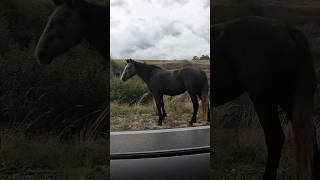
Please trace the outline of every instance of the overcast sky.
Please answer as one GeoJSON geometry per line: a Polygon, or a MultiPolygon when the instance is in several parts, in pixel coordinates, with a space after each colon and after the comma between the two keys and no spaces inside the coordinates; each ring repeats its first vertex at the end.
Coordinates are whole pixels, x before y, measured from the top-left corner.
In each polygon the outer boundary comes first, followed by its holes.
{"type": "Polygon", "coordinates": [[[111,57],[117,59],[125,58],[144,59],[190,59],[195,55],[199,56],[203,54],[210,54],[210,35],[209,31],[210,15],[210,0],[111,0],[111,57]]]}

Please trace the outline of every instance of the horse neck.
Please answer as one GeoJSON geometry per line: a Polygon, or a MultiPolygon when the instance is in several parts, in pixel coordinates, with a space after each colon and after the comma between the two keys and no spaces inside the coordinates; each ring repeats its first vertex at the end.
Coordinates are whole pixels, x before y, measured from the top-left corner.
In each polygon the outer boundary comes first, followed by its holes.
{"type": "Polygon", "coordinates": [[[87,6],[85,14],[89,14],[91,15],[84,18],[86,18],[87,26],[88,27],[85,39],[94,47],[95,47],[100,54],[105,58],[108,59],[109,53],[108,33],[108,29],[107,25],[109,17],[108,8],[102,6],[90,4],[89,6],[87,3],[87,6]]]}
{"type": "Polygon", "coordinates": [[[140,63],[137,63],[135,64],[136,68],[137,74],[144,82],[148,84],[149,81],[153,75],[157,72],[162,70],[161,68],[151,65],[144,64],[140,63]]]}

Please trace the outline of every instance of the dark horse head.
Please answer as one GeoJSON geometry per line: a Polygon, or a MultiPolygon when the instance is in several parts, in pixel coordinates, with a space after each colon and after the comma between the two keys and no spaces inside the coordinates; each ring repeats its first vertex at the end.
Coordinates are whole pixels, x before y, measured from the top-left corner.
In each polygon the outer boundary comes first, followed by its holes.
{"type": "Polygon", "coordinates": [[[108,53],[107,52],[108,45],[107,40],[107,29],[108,11],[106,7],[88,2],[84,0],[54,0],[55,5],[57,6],[55,10],[51,15],[37,45],[35,54],[40,64],[48,64],[52,62],[53,58],[67,51],[84,40],[86,40],[102,54],[106,58],[108,53]]]}
{"type": "Polygon", "coordinates": [[[125,62],[127,64],[121,76],[121,80],[125,81],[132,77],[133,76],[137,74],[135,65],[135,61],[131,59],[126,59],[125,62]]]}

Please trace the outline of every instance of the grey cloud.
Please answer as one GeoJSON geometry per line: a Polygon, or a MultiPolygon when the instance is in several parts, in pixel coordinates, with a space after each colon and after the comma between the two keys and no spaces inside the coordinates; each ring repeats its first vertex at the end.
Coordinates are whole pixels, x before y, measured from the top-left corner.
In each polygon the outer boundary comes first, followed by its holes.
{"type": "Polygon", "coordinates": [[[127,56],[128,57],[129,57],[131,53],[132,55],[135,51],[135,49],[131,48],[125,48],[127,49],[123,49],[121,52],[121,54],[123,54],[127,56]]]}
{"type": "Polygon", "coordinates": [[[188,29],[195,35],[205,40],[209,43],[210,43],[210,39],[209,34],[210,34],[209,30],[210,28],[205,26],[197,27],[187,26],[188,29]]]}
{"type": "Polygon", "coordinates": [[[142,18],[139,18],[137,19],[143,23],[146,22],[146,19],[142,18]]]}
{"type": "Polygon", "coordinates": [[[136,45],[137,49],[147,49],[155,46],[149,42],[145,41],[141,41],[136,45]]]}
{"type": "Polygon", "coordinates": [[[171,6],[176,4],[179,5],[183,5],[188,3],[190,1],[188,0],[173,0],[175,1],[171,0],[158,0],[158,1],[161,5],[166,7],[171,6]]]}
{"type": "MultiPolygon", "coordinates": [[[[145,32],[145,28],[143,28],[143,24],[141,27],[135,26],[136,27],[131,27],[130,26],[131,30],[127,32],[133,35],[134,39],[126,43],[130,44],[128,48],[124,49],[122,52],[126,57],[130,57],[136,53],[142,50],[146,50],[147,49],[156,47],[156,45],[160,44],[161,40],[165,38],[167,36],[173,36],[175,37],[180,35],[185,30],[183,29],[178,27],[178,22],[176,21],[166,22],[168,21],[163,21],[163,23],[159,25],[159,28],[155,31],[149,34],[145,32]]],[[[161,55],[157,54],[159,55],[152,56],[152,58],[158,58],[162,56],[163,57],[167,56],[167,54],[163,53],[161,55]]],[[[176,47],[174,45],[170,45],[166,48],[168,48],[172,50],[176,47]]]]}
{"type": "Polygon", "coordinates": [[[140,0],[136,2],[141,3],[141,6],[136,6],[135,1],[129,0],[111,0],[112,3],[123,7],[115,9],[113,12],[122,12],[112,15],[111,23],[113,30],[111,36],[111,52],[114,58],[126,58],[124,57],[155,59],[173,59],[192,58],[192,56],[199,54],[206,54],[209,50],[209,27],[209,23],[203,20],[207,15],[208,9],[203,6],[210,6],[210,0],[201,0],[198,4],[198,0],[191,1],[187,0],[140,0]],[[188,19],[184,17],[184,12],[194,13],[196,17],[198,14],[201,21],[191,22],[198,17],[188,19]],[[143,15],[144,8],[148,8],[150,7],[156,9],[148,9],[149,13],[155,11],[156,15],[143,15]],[[166,16],[166,12],[173,13],[177,12],[177,17],[166,16]],[[198,5],[194,10],[201,12],[196,14],[192,9],[192,7],[198,5]],[[183,51],[188,48],[188,51],[183,51]]]}
{"type": "Polygon", "coordinates": [[[137,27],[135,28],[131,31],[132,34],[135,38],[135,50],[146,49],[153,47],[154,47],[154,39],[152,37],[148,37],[140,28],[137,27]]]}
{"type": "Polygon", "coordinates": [[[210,7],[210,0],[206,0],[203,6],[204,9],[205,7],[205,9],[210,7]]]}
{"type": "Polygon", "coordinates": [[[162,32],[160,32],[164,35],[178,36],[183,32],[181,32],[182,30],[177,28],[176,25],[175,27],[176,22],[172,22],[170,23],[169,23],[165,25],[162,28],[162,32]]]}
{"type": "Polygon", "coordinates": [[[120,25],[121,22],[120,21],[111,19],[110,22],[110,27],[111,25],[114,29],[115,28],[120,25]]]}
{"type": "Polygon", "coordinates": [[[125,0],[113,0],[110,4],[111,6],[118,7],[125,7],[126,3],[125,0]]]}

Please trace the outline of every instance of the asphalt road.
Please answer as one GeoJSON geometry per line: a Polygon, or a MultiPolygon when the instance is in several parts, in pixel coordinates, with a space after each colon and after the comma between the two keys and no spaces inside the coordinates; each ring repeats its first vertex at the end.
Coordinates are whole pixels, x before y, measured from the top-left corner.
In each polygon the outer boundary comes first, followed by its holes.
{"type": "Polygon", "coordinates": [[[181,179],[190,180],[202,180],[209,179],[210,165],[210,156],[209,152],[210,136],[210,131],[209,126],[204,126],[200,127],[156,130],[138,131],[111,132],[111,157],[110,168],[111,180],[116,180],[137,179],[142,180],[146,179],[159,180],[177,180],[181,179]]]}

